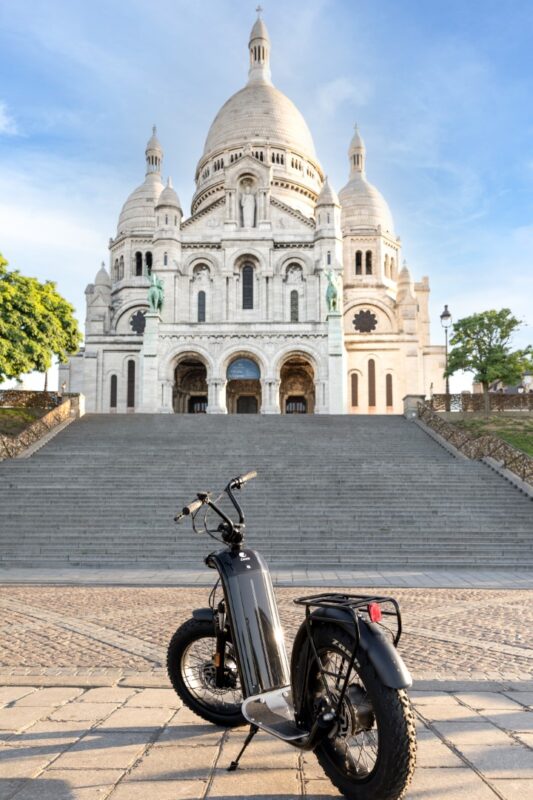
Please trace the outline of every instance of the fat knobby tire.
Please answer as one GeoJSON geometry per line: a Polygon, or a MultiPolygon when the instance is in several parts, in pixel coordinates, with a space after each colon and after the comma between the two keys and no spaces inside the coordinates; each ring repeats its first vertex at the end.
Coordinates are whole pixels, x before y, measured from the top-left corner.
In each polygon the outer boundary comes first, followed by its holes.
{"type": "Polygon", "coordinates": [[[211,723],[224,727],[233,727],[246,724],[246,720],[241,713],[229,713],[220,708],[217,712],[215,708],[203,703],[190,692],[184,680],[181,669],[183,654],[187,647],[195,641],[206,638],[213,640],[213,652],[215,648],[215,637],[213,623],[205,620],[190,619],[178,628],[171,639],[167,653],[167,672],[174,689],[185,705],[196,714],[211,723]]]}
{"type": "MultiPolygon", "coordinates": [[[[383,684],[363,650],[356,654],[358,665],[357,670],[373,706],[378,729],[378,756],[373,770],[366,779],[355,780],[334,761],[326,739],[315,751],[319,763],[330,780],[348,800],[400,800],[404,797],[413,775],[416,761],[416,738],[415,719],[409,698],[405,690],[392,689],[383,684]]],[[[346,658],[350,658],[354,643],[353,637],[344,629],[337,626],[319,627],[314,636],[317,650],[331,649],[342,652],[346,658]]]]}

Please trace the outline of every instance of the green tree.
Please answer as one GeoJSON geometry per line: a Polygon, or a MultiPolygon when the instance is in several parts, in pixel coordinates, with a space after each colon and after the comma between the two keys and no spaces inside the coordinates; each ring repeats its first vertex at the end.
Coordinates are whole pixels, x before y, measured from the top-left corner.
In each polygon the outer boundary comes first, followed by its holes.
{"type": "Polygon", "coordinates": [[[82,338],[74,315],[74,308],[57,292],[55,283],[50,281],[42,283],[35,278],[25,277],[17,271],[8,271],[8,262],[0,255],[0,383],[9,378],[16,378],[25,373],[35,370],[46,374],[55,356],[63,364],[69,355],[77,351],[82,338]]]}
{"type": "Polygon", "coordinates": [[[498,311],[490,310],[473,315],[460,320],[453,325],[453,332],[450,342],[452,349],[449,355],[446,373],[449,376],[459,370],[474,372],[474,380],[483,385],[485,413],[489,414],[489,387],[492,382],[499,380],[507,384],[517,383],[527,370],[531,370],[533,363],[533,350],[530,345],[524,349],[512,350],[511,343],[513,335],[523,323],[513,316],[510,309],[505,308],[498,311]]]}

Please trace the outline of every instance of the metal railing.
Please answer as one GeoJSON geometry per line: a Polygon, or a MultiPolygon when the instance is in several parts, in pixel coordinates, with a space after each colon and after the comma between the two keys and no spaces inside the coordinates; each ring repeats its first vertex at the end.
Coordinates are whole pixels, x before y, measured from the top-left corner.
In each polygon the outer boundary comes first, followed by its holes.
{"type": "MultiPolygon", "coordinates": [[[[72,402],[70,396],[59,399],[51,409],[41,417],[30,424],[16,436],[0,434],[0,461],[18,456],[31,445],[38,441],[52,429],[63,422],[71,416],[72,402]]],[[[0,397],[0,406],[21,407],[31,407],[25,402],[26,398],[20,398],[24,401],[16,406],[13,402],[3,404],[0,397]]],[[[51,401],[45,397],[35,402],[32,407],[46,408],[45,403],[51,401]]],[[[57,397],[57,393],[17,392],[17,394],[25,394],[29,395],[38,394],[49,394],[57,397]]],[[[9,392],[1,392],[0,394],[6,394],[9,392]]]]}
{"type": "Polygon", "coordinates": [[[533,485],[533,458],[526,453],[514,447],[495,435],[489,434],[474,434],[446,420],[432,408],[430,402],[419,402],[418,407],[418,416],[424,423],[470,459],[492,458],[526,482],[533,485]]]}
{"type": "MultiPolygon", "coordinates": [[[[435,411],[468,412],[485,412],[485,400],[483,394],[465,392],[460,394],[434,394],[427,401],[430,408],[435,411]]],[[[489,411],[493,412],[512,411],[533,411],[533,392],[510,394],[495,392],[489,392],[489,411]]]]}

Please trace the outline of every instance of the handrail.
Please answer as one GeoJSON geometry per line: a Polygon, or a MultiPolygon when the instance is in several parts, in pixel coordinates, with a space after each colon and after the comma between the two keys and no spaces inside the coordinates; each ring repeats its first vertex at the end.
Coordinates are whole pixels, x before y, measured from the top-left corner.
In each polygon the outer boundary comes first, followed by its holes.
{"type": "Polygon", "coordinates": [[[487,457],[493,458],[524,481],[533,485],[533,458],[526,453],[514,447],[499,437],[491,434],[473,434],[446,420],[432,408],[429,402],[418,402],[418,417],[428,426],[470,459],[481,459],[487,457]]]}

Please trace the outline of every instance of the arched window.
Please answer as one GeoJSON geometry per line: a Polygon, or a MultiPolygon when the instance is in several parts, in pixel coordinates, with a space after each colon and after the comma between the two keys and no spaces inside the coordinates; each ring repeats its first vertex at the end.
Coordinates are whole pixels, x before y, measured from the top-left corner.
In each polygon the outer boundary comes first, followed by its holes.
{"type": "Polygon", "coordinates": [[[152,271],[152,254],[149,250],[145,253],[145,257],[146,271],[147,275],[150,276],[152,271]]]}
{"type": "Polygon", "coordinates": [[[135,253],[135,276],[142,276],[143,272],[142,255],[143,254],[139,251],[135,253]]]}
{"type": "Polygon", "coordinates": [[[327,251],[327,265],[331,265],[331,251],[327,251]]]}
{"type": "Polygon", "coordinates": [[[358,377],[357,373],[352,373],[351,378],[351,407],[358,407],[358,377]]]}
{"type": "Polygon", "coordinates": [[[117,258],[114,263],[114,280],[117,281],[121,278],[119,278],[120,272],[119,273],[120,268],[119,259],[117,258]]]}
{"type": "Polygon", "coordinates": [[[290,318],[291,322],[299,322],[299,294],[297,290],[292,290],[290,294],[290,318]]]}
{"type": "Polygon", "coordinates": [[[384,262],[384,271],[385,277],[390,277],[389,268],[389,255],[385,253],[384,262]]]}
{"type": "Polygon", "coordinates": [[[375,369],[375,363],[374,359],[369,359],[368,364],[368,404],[370,409],[376,406],[376,392],[375,369]]]}
{"type": "Polygon", "coordinates": [[[362,275],[362,251],[358,250],[355,255],[355,274],[358,275],[362,275]]]}
{"type": "Polygon", "coordinates": [[[391,257],[390,262],[390,277],[393,279],[395,279],[395,261],[393,257],[391,257]]]}
{"type": "Polygon", "coordinates": [[[165,217],[165,225],[168,225],[168,214],[166,214],[165,217]]]}
{"type": "Polygon", "coordinates": [[[330,213],[327,213],[327,224],[330,224],[330,213]]]}
{"type": "Polygon", "coordinates": [[[198,293],[197,304],[197,314],[198,322],[206,322],[206,295],[205,291],[201,291],[198,293]]]}
{"type": "Polygon", "coordinates": [[[387,373],[386,378],[386,404],[387,408],[393,408],[393,388],[392,375],[387,373]]]}
{"type": "Polygon", "coordinates": [[[124,277],[124,257],[123,254],[120,258],[119,273],[119,280],[122,280],[124,277]]]}
{"type": "Polygon", "coordinates": [[[253,309],[254,305],[254,271],[252,266],[247,264],[243,267],[242,274],[242,305],[243,309],[253,309]]]}
{"type": "Polygon", "coordinates": [[[115,408],[116,410],[117,404],[117,375],[112,375],[110,382],[110,408],[115,408]]]}
{"type": "Polygon", "coordinates": [[[168,264],[168,255],[166,251],[164,254],[164,258],[163,260],[164,266],[167,266],[168,264]]]}
{"type": "Polygon", "coordinates": [[[365,271],[367,275],[371,275],[372,273],[372,251],[368,250],[367,252],[366,250],[365,261],[365,271]]]}
{"type": "Polygon", "coordinates": [[[128,360],[127,367],[127,408],[135,408],[135,361],[131,360],[128,360]]]}

